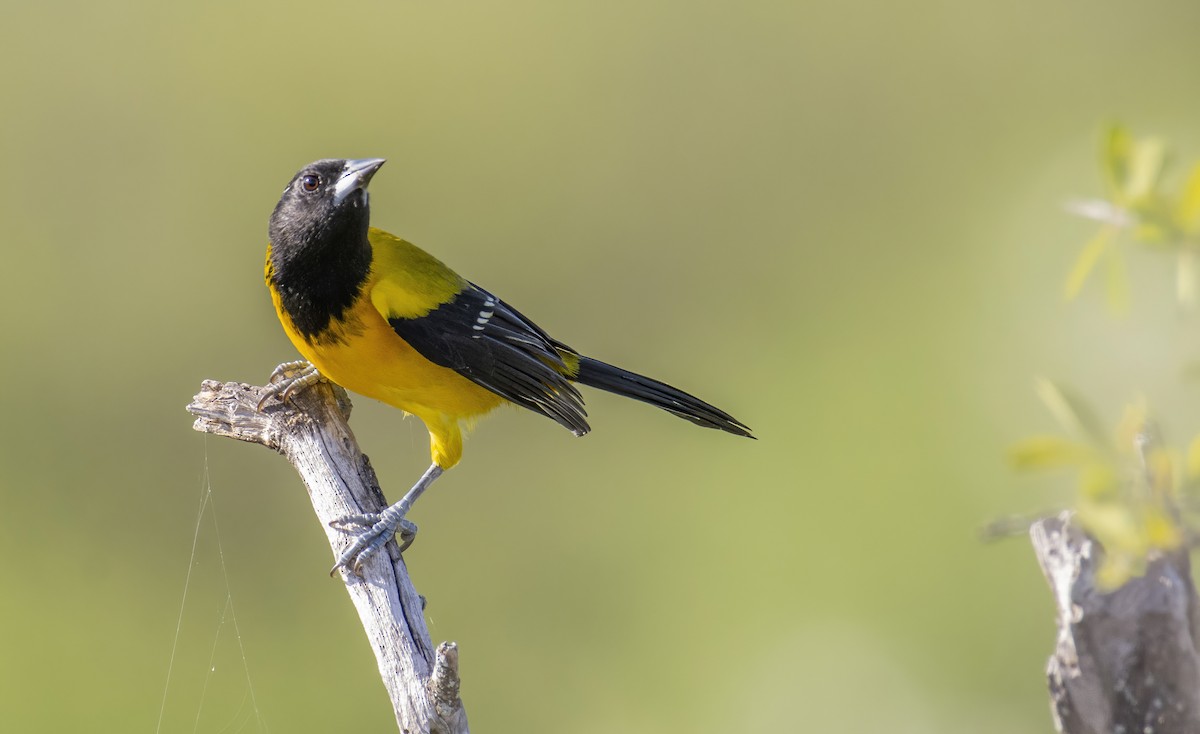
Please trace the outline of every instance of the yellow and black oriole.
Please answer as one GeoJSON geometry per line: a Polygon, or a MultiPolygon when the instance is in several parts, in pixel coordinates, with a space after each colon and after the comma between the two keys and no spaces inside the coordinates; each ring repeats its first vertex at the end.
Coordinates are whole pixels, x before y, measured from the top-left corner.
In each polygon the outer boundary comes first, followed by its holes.
{"type": "Polygon", "coordinates": [[[577,382],[645,402],[702,426],[751,437],[748,427],[714,406],[663,383],[584,356],[551,337],[513,308],[410,243],[369,225],[368,184],[385,160],[359,160],[321,160],[304,167],[290,180],[270,219],[265,279],[284,331],[306,360],[279,365],[265,399],[288,395],[324,377],[349,390],[384,402],[422,419],[431,436],[432,465],[405,497],[382,512],[343,518],[335,526],[354,533],[355,539],[333,568],[356,569],[398,531],[416,532],[405,516],[421,492],[461,458],[464,424],[508,401],[546,416],[580,436],[590,431],[577,382]]]}

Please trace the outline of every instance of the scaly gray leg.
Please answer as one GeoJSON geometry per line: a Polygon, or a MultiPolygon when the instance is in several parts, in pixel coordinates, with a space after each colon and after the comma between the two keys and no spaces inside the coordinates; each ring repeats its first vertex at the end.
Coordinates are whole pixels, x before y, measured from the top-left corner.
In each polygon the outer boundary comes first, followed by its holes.
{"type": "Polygon", "coordinates": [[[434,463],[401,499],[381,512],[352,515],[332,521],[330,526],[354,536],[354,541],[339,557],[330,574],[334,574],[340,567],[359,573],[363,563],[399,531],[403,542],[401,550],[407,549],[415,537],[417,526],[404,517],[418,498],[445,471],[434,463]]]}

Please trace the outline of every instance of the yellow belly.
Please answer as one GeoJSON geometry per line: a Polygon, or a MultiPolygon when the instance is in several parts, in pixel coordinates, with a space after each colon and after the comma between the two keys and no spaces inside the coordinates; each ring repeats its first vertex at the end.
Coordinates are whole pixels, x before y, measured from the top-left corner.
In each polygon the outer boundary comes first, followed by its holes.
{"type": "Polygon", "coordinates": [[[310,344],[295,329],[280,308],[279,298],[272,292],[275,306],[288,337],[300,353],[326,377],[347,390],[379,400],[421,418],[430,432],[433,461],[444,468],[452,467],[461,457],[461,421],[469,421],[490,411],[502,403],[503,399],[452,370],[430,362],[400,338],[367,298],[361,300],[326,337],[336,334],[339,338],[326,338],[310,344]]]}

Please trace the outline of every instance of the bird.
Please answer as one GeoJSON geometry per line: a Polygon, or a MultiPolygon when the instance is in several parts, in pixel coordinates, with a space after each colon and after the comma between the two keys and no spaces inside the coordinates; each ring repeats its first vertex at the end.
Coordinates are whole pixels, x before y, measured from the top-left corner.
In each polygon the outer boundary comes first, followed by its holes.
{"type": "Polygon", "coordinates": [[[479,417],[504,404],[513,404],[550,418],[579,437],[590,431],[579,384],[648,403],[698,425],[754,439],[750,429],[727,413],[666,383],[587,357],[555,339],[509,304],[463,277],[414,244],[370,225],[368,185],[386,159],[322,159],[301,168],[289,181],[271,215],[264,278],[283,331],[304,359],[284,362],[275,369],[258,405],[260,411],[273,398],[283,401],[323,379],[420,418],[430,434],[431,465],[401,499],[380,512],[342,517],[330,524],[349,535],[350,542],[332,569],[361,573],[363,563],[399,532],[407,548],[417,528],[406,516],[423,492],[462,457],[463,432],[479,417]]]}

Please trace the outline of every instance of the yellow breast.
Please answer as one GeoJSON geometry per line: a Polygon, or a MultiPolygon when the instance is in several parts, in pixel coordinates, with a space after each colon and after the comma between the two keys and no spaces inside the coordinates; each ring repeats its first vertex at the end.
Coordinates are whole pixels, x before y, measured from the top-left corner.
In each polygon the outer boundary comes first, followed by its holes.
{"type": "Polygon", "coordinates": [[[497,407],[502,399],[451,370],[437,365],[424,358],[397,335],[368,299],[362,298],[331,331],[330,338],[307,342],[296,330],[280,307],[278,296],[273,293],[273,299],[286,333],[298,351],[329,379],[348,390],[379,400],[431,422],[447,418],[458,420],[479,416],[497,407]]]}

